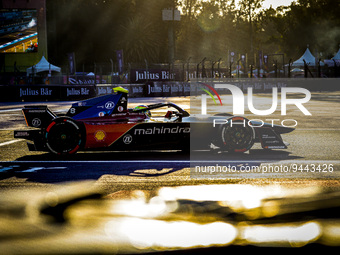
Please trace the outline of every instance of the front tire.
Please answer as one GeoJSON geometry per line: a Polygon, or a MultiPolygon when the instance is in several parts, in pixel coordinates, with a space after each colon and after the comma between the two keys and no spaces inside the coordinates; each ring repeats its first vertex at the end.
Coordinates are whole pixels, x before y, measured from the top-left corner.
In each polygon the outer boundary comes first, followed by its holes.
{"type": "Polygon", "coordinates": [[[45,136],[46,142],[46,146],[51,153],[59,155],[67,155],[76,153],[79,150],[83,143],[83,134],[82,129],[79,123],[70,118],[66,117],[61,117],[53,120],[46,129],[45,136]]]}
{"type": "Polygon", "coordinates": [[[219,144],[221,149],[230,152],[238,153],[242,153],[247,151],[253,146],[255,138],[255,133],[254,128],[248,125],[248,119],[241,117],[233,117],[228,119],[228,123],[222,126],[219,133],[219,144]]]}

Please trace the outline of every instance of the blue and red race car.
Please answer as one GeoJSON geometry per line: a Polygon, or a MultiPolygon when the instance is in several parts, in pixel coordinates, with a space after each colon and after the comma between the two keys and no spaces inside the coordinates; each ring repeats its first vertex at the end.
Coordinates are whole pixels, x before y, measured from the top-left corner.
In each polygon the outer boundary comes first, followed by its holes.
{"type": "Polygon", "coordinates": [[[45,105],[24,106],[23,111],[27,125],[36,129],[14,131],[14,138],[23,138],[34,142],[27,145],[31,151],[47,151],[59,155],[73,154],[78,151],[95,150],[123,151],[142,150],[179,150],[188,151],[192,149],[209,149],[213,147],[223,151],[236,152],[244,152],[250,149],[255,142],[260,142],[263,149],[287,149],[287,144],[281,139],[281,134],[290,132],[295,129],[276,125],[266,124],[256,127],[256,123],[250,126],[236,125],[234,123],[246,123],[245,118],[226,114],[211,116],[204,118],[191,115],[180,107],[172,103],[162,103],[145,106],[140,106],[133,109],[128,109],[128,91],[117,86],[111,94],[73,103],[66,115],[60,116],[54,113],[45,105]],[[161,116],[154,115],[153,111],[158,111],[162,108],[166,108],[166,114],[161,116]],[[223,125],[212,126],[212,122],[217,119],[225,120],[223,125]]]}

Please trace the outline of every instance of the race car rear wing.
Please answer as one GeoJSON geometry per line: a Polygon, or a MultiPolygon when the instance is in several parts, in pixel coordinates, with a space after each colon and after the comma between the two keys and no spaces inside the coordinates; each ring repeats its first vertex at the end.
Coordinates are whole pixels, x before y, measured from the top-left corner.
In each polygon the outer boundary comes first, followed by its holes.
{"type": "Polygon", "coordinates": [[[22,110],[27,126],[31,127],[40,128],[45,128],[53,119],[57,117],[56,113],[55,115],[51,110],[50,111],[46,105],[34,105],[30,106],[25,106],[22,110]]]}

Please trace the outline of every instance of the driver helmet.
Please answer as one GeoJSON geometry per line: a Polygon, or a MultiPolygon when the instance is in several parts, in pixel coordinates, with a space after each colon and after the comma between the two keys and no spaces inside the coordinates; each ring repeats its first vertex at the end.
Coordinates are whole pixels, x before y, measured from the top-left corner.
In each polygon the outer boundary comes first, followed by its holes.
{"type": "MultiPolygon", "coordinates": [[[[146,109],[148,107],[145,105],[139,105],[135,107],[134,110],[134,111],[142,109],[146,109]]],[[[144,110],[146,111],[141,111],[143,112],[149,117],[151,117],[151,112],[148,110],[144,110]]]]}

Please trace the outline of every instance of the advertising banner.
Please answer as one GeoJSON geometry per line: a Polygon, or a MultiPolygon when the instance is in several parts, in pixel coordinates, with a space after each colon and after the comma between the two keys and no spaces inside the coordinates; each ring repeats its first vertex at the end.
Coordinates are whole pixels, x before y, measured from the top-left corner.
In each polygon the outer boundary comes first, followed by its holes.
{"type": "Polygon", "coordinates": [[[79,85],[73,86],[69,85],[18,85],[16,86],[1,86],[0,88],[1,94],[6,95],[6,97],[2,97],[0,101],[58,101],[81,100],[97,96],[96,95],[95,86],[93,85],[79,85]]]}
{"type": "Polygon", "coordinates": [[[60,86],[60,98],[63,100],[83,100],[81,99],[96,97],[96,93],[95,86],[93,85],[81,85],[73,86],[63,85],[65,86],[60,86]]]}
{"type": "Polygon", "coordinates": [[[169,69],[147,69],[149,70],[143,69],[131,69],[130,74],[130,83],[141,83],[159,81],[168,81],[177,80],[180,78],[179,71],[177,70],[172,70],[170,73],[169,69]]]}
{"type": "Polygon", "coordinates": [[[122,87],[127,90],[129,91],[128,96],[131,97],[142,97],[144,96],[145,86],[144,84],[127,84],[122,86],[122,84],[99,84],[96,86],[96,90],[97,96],[112,94],[113,90],[113,88],[118,87],[122,87]]]}
{"type": "Polygon", "coordinates": [[[146,95],[149,96],[178,96],[186,96],[190,95],[190,84],[186,82],[155,82],[151,83],[147,83],[146,86],[146,95]]]}
{"type": "Polygon", "coordinates": [[[190,83],[184,82],[150,82],[145,84],[127,84],[122,86],[122,84],[97,84],[96,91],[98,96],[112,93],[112,90],[114,87],[121,86],[129,91],[129,97],[162,97],[185,96],[190,96],[190,83]]]}
{"type": "Polygon", "coordinates": [[[99,84],[103,83],[104,84],[108,83],[110,76],[104,75],[96,75],[92,74],[94,75],[79,75],[63,76],[63,84],[76,85],[84,85],[89,84],[87,85],[93,84],[91,85],[99,84]]]}

